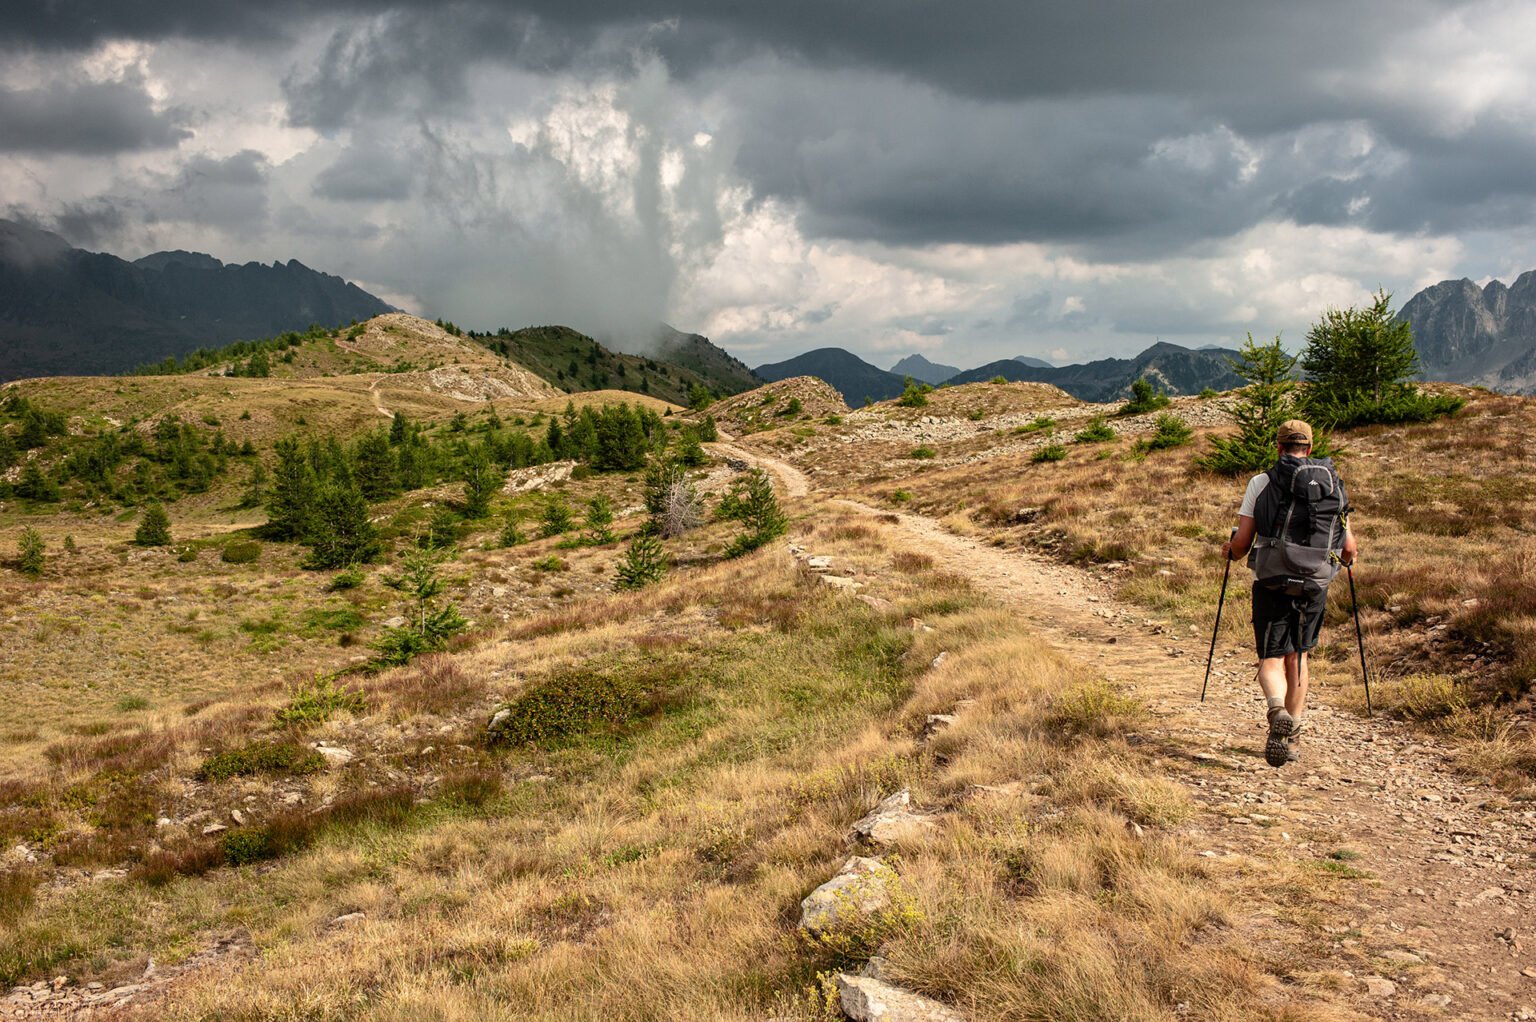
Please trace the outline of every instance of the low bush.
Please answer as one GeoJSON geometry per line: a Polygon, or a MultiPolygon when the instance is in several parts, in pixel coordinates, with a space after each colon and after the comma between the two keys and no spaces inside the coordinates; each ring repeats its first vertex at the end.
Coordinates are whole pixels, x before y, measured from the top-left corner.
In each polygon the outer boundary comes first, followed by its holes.
{"type": "Polygon", "coordinates": [[[1142,414],[1165,407],[1171,402],[1168,397],[1144,377],[1136,380],[1131,386],[1132,398],[1117,410],[1116,415],[1123,416],[1142,414]]]}
{"type": "Polygon", "coordinates": [[[220,781],[231,778],[267,773],[302,775],[312,773],[324,768],[326,759],[319,753],[293,742],[271,741],[258,741],[239,747],[218,752],[206,759],[195,773],[199,780],[220,781]]]}
{"type": "Polygon", "coordinates": [[[617,568],[615,586],[622,590],[638,589],[658,581],[665,576],[668,566],[668,560],[660,542],[655,536],[639,535],[633,540],[617,568]]]}
{"type": "Polygon", "coordinates": [[[937,453],[935,449],[927,445],[921,445],[910,451],[910,457],[919,460],[935,459],[937,453]]]}
{"type": "Polygon", "coordinates": [[[1058,443],[1052,443],[1041,448],[1032,455],[1031,461],[1035,463],[1054,462],[1063,460],[1067,455],[1066,447],[1058,443]]]}
{"type": "Polygon", "coordinates": [[[1056,428],[1057,422],[1053,417],[1041,415],[1030,422],[1017,427],[1012,431],[1017,435],[1024,435],[1056,428]]]}
{"type": "Polygon", "coordinates": [[[1097,415],[1088,421],[1087,425],[1074,436],[1074,441],[1078,443],[1096,443],[1114,440],[1117,435],[1116,431],[1110,426],[1103,415],[1097,415]]]}
{"type": "Polygon", "coordinates": [[[285,725],[303,725],[323,722],[339,711],[361,716],[367,709],[367,699],[361,691],[338,684],[333,676],[319,674],[294,686],[289,703],[277,711],[276,722],[285,725]]]}
{"type": "Polygon", "coordinates": [[[578,737],[601,732],[616,732],[664,711],[679,696],[680,674],[668,665],[652,665],[637,669],[605,671],[586,666],[570,667],[531,687],[493,715],[487,734],[489,743],[497,745],[556,747],[578,737]]]}
{"type": "Polygon", "coordinates": [[[221,560],[226,563],[235,564],[245,564],[257,561],[261,553],[261,543],[254,541],[233,541],[223,547],[221,553],[221,560]]]}
{"type": "Polygon", "coordinates": [[[1193,429],[1181,418],[1172,412],[1166,412],[1159,415],[1155,421],[1155,430],[1153,436],[1139,440],[1135,446],[1137,453],[1143,454],[1152,451],[1174,448],[1189,443],[1193,437],[1193,429]]]}

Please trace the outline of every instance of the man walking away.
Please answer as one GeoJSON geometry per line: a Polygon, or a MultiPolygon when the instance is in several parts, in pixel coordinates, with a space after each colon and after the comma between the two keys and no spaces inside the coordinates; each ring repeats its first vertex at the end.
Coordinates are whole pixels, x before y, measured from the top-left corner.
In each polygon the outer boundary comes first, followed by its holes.
{"type": "Polygon", "coordinates": [[[1276,767],[1298,760],[1309,679],[1307,654],[1318,642],[1329,584],[1341,566],[1353,565],[1358,547],[1348,523],[1350,509],[1343,485],[1329,458],[1311,459],[1312,429],[1305,421],[1289,420],[1278,428],[1276,466],[1251,478],[1242,501],[1236,534],[1222,546],[1222,555],[1233,560],[1247,555],[1254,577],[1252,615],[1259,666],[1258,681],[1266,699],[1269,731],[1265,747],[1266,762],[1276,767]]]}

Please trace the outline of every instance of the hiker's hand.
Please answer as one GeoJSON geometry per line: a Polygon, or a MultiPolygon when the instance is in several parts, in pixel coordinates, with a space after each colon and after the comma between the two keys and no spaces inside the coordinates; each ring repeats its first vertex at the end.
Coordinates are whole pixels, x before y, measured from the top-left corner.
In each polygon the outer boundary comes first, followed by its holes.
{"type": "Polygon", "coordinates": [[[1224,560],[1231,561],[1231,541],[1229,540],[1223,542],[1221,549],[1221,553],[1224,560]]]}

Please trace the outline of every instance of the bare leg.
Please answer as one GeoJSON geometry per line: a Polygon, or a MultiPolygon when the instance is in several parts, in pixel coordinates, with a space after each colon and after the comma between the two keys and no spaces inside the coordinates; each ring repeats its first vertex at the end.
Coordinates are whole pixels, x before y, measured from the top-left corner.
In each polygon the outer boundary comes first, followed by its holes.
{"type": "Polygon", "coordinates": [[[1261,689],[1266,699],[1285,699],[1288,693],[1288,658],[1275,657],[1260,660],[1258,678],[1261,689]]]}
{"type": "MultiPolygon", "coordinates": [[[[1309,672],[1308,657],[1307,653],[1289,653],[1283,659],[1285,688],[1283,694],[1287,711],[1294,719],[1300,719],[1304,713],[1309,683],[1309,672]]],[[[1266,696],[1270,694],[1269,688],[1265,688],[1266,696]]]]}

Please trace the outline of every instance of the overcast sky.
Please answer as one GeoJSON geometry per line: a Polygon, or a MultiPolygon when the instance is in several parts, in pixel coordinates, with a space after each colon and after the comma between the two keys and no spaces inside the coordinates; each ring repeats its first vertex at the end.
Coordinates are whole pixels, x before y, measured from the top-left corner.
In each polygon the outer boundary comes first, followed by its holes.
{"type": "Polygon", "coordinates": [[[1357,303],[1382,285],[1402,300],[1445,277],[1512,278],[1536,263],[1536,3],[1437,0],[1127,0],[1074,4],[1028,0],[536,0],[530,3],[378,0],[52,0],[0,5],[0,214],[53,229],[78,246],[131,258],[169,247],[205,251],[227,261],[295,259],[352,280],[405,309],[479,328],[561,322],[617,341],[644,335],[659,320],[708,335],[753,365],[836,344],[885,366],[911,351],[965,367],[1022,353],[1064,362],[1133,353],[1159,338],[1193,346],[1281,334],[1294,347],[1324,307],[1357,303]]]}

